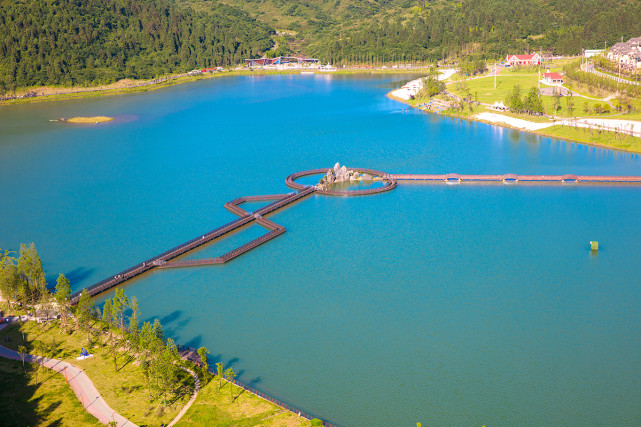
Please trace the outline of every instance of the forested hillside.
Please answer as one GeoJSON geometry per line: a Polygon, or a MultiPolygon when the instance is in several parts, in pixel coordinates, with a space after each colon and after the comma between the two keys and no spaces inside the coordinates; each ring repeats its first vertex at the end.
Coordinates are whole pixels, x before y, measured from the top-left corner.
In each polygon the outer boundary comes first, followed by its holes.
{"type": "Polygon", "coordinates": [[[508,52],[521,53],[528,50],[553,51],[560,54],[579,54],[583,48],[597,48],[628,38],[641,35],[641,1],[635,0],[377,0],[221,0],[247,11],[255,17],[277,28],[297,31],[298,43],[307,53],[332,62],[374,60],[381,62],[407,60],[433,60],[475,53],[488,57],[502,57],[508,52]]]}
{"type": "Polygon", "coordinates": [[[243,58],[294,51],[334,63],[383,62],[456,58],[471,54],[480,58],[501,58],[508,52],[519,53],[529,50],[553,51],[560,54],[579,54],[582,48],[596,48],[641,34],[641,0],[40,0],[0,0],[0,93],[31,85],[108,84],[121,78],[145,78],[202,67],[240,63],[243,58]],[[292,35],[274,38],[274,29],[283,30],[292,35]],[[269,52],[275,41],[280,48],[269,52]]]}
{"type": "Polygon", "coordinates": [[[201,7],[196,10],[167,0],[0,0],[0,93],[24,86],[52,84],[92,84],[109,83],[122,78],[152,78],[158,75],[201,67],[237,63],[243,58],[257,55],[270,48],[272,29],[266,24],[258,23],[242,11],[214,1],[201,2],[201,7]]]}

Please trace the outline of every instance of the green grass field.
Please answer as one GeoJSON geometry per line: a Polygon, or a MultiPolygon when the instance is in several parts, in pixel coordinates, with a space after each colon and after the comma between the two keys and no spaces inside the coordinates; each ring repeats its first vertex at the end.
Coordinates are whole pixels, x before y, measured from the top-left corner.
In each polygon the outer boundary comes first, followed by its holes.
{"type": "Polygon", "coordinates": [[[564,126],[553,126],[542,130],[540,133],[546,135],[599,146],[633,152],[641,152],[641,138],[617,134],[613,132],[592,130],[591,131],[585,128],[575,128],[564,126]]]}
{"type": "Polygon", "coordinates": [[[289,427],[300,426],[311,426],[310,421],[295,415],[237,387],[233,387],[234,400],[231,404],[230,384],[222,380],[222,387],[219,386],[218,378],[214,378],[199,391],[199,395],[194,403],[181,419],[177,426],[243,426],[285,426],[289,427]]]}
{"type": "MultiPolygon", "coordinates": [[[[83,410],[82,406],[62,376],[55,372],[42,367],[36,375],[37,364],[25,363],[25,375],[21,361],[14,361],[0,358],[0,421],[0,425],[21,427],[26,426],[89,426],[100,425],[94,417],[83,410]]],[[[1,331],[0,336],[4,336],[5,331],[1,331]]]]}
{"type": "Polygon", "coordinates": [[[113,359],[107,354],[108,347],[103,347],[99,341],[93,346],[87,346],[86,334],[78,332],[70,334],[61,331],[57,321],[43,324],[28,321],[23,325],[14,324],[0,332],[0,336],[9,336],[11,341],[4,346],[16,350],[21,345],[25,345],[30,353],[34,353],[34,341],[38,340],[49,347],[47,356],[64,360],[84,369],[109,406],[126,418],[139,425],[157,425],[170,422],[189,399],[193,390],[193,377],[181,370],[177,388],[179,391],[178,395],[169,400],[166,408],[160,398],[150,402],[145,377],[133,358],[123,351],[118,354],[118,369],[114,369],[113,359]],[[82,347],[87,348],[95,356],[82,361],[76,360],[82,347]],[[22,340],[21,328],[25,331],[25,341],[22,340]]]}
{"type": "MultiPolygon", "coordinates": [[[[454,82],[447,85],[447,90],[461,97],[467,97],[469,92],[473,99],[476,95],[479,102],[490,104],[499,101],[506,103],[506,99],[515,85],[519,85],[523,97],[533,87],[538,87],[538,74],[534,73],[515,70],[503,70],[496,78],[496,89],[494,76],[490,76],[469,80],[465,82],[454,82]]],[[[560,97],[560,104],[556,113],[556,117],[605,117],[614,116],[616,113],[597,115],[593,113],[595,105],[599,104],[603,105],[604,101],[584,98],[576,95],[572,98],[574,106],[572,113],[568,111],[567,97],[560,97]],[[586,102],[589,112],[584,110],[586,102]]],[[[542,98],[546,114],[554,114],[553,101],[553,96],[543,96],[542,98]]],[[[550,87],[541,83],[540,88],[550,87]]]]}

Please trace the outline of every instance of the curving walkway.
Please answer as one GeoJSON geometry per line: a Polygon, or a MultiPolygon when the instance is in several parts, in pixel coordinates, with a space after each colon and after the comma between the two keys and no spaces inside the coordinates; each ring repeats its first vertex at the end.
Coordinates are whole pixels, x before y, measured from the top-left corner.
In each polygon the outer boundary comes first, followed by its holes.
{"type": "MultiPolygon", "coordinates": [[[[83,403],[84,409],[99,420],[103,424],[107,425],[111,422],[115,421],[117,426],[137,427],[137,426],[117,413],[106,403],[89,378],[82,369],[75,366],[67,362],[55,359],[33,355],[25,355],[25,361],[32,363],[40,363],[44,366],[57,372],[65,376],[70,386],[79,400],[83,403]]],[[[20,353],[0,346],[0,356],[8,359],[21,361],[20,353]]],[[[0,329],[1,331],[7,324],[1,324],[0,329]]]]}
{"type": "Polygon", "coordinates": [[[192,405],[196,399],[200,388],[200,382],[198,377],[196,373],[189,369],[184,367],[180,368],[186,371],[191,374],[194,379],[195,383],[194,393],[193,394],[189,401],[170,423],[169,422],[168,427],[174,426],[182,417],[192,405]]]}
{"type": "MultiPolygon", "coordinates": [[[[393,176],[377,170],[362,168],[349,168],[357,172],[369,174],[382,180],[384,184],[384,186],[362,190],[343,190],[315,189],[316,193],[325,195],[340,196],[358,196],[375,194],[392,190],[397,186],[397,182],[393,176]]],[[[289,187],[301,191],[308,190],[313,187],[295,182],[296,179],[307,176],[325,174],[328,169],[313,169],[294,173],[287,177],[285,183],[289,187]]],[[[348,184],[350,181],[346,181],[348,184]]]]}

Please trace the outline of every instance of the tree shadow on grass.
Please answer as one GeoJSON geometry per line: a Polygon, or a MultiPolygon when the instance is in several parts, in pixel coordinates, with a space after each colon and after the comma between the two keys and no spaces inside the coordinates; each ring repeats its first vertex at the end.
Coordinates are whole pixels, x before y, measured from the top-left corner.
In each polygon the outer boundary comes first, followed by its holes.
{"type": "Polygon", "coordinates": [[[120,371],[129,364],[136,359],[132,356],[131,355],[127,355],[127,359],[125,363],[117,369],[118,373],[120,371]]]}
{"type": "Polygon", "coordinates": [[[168,399],[169,404],[172,405],[179,400],[186,396],[191,396],[195,388],[195,384],[192,380],[191,374],[181,369],[178,374],[178,386],[175,388],[171,399],[168,399]]]}
{"type": "MultiPolygon", "coordinates": [[[[244,388],[240,388],[241,391],[235,396],[234,395],[233,402],[235,402],[246,390],[244,388]]],[[[238,386],[237,388],[239,388],[238,386]]]]}
{"type": "MultiPolygon", "coordinates": [[[[0,388],[0,423],[4,426],[14,426],[41,425],[46,421],[38,409],[39,403],[42,397],[34,398],[35,393],[40,385],[29,384],[29,377],[23,373],[22,362],[4,359],[0,359],[0,378],[2,378],[2,385],[0,388]]],[[[25,367],[29,376],[36,367],[26,363],[25,367]]]]}

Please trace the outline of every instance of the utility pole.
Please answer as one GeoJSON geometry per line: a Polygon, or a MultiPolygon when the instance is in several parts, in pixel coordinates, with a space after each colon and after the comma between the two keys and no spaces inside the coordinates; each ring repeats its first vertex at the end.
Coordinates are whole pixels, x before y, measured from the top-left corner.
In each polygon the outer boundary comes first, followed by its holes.
{"type": "Polygon", "coordinates": [[[497,64],[495,61],[494,74],[494,89],[496,89],[497,70],[497,64]]]}

